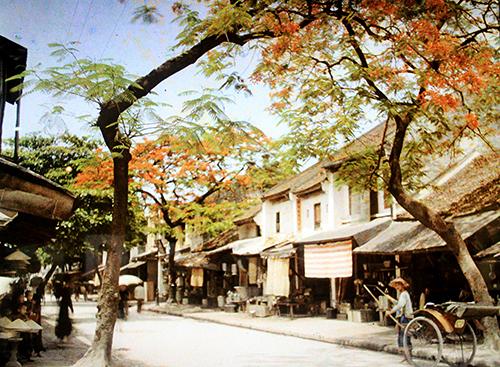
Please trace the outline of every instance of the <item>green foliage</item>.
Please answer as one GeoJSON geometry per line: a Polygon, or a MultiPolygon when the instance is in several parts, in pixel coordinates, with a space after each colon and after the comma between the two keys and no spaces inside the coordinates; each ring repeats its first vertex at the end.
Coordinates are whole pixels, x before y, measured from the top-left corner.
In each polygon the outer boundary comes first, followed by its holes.
{"type": "MultiPolygon", "coordinates": [[[[112,190],[97,190],[77,189],[72,186],[76,177],[93,161],[95,149],[99,146],[99,142],[88,137],[80,137],[68,134],[57,137],[51,136],[33,135],[21,138],[19,156],[21,165],[52,180],[70,190],[76,195],[78,206],[71,218],[58,224],[55,239],[42,248],[37,250],[37,257],[45,264],[70,264],[81,261],[86,251],[94,252],[103,249],[102,245],[109,241],[112,218],[112,190]]],[[[142,229],[145,225],[142,210],[136,205],[130,205],[127,235],[127,246],[133,245],[144,240],[142,229]]],[[[13,141],[8,141],[10,148],[13,141]]]]}

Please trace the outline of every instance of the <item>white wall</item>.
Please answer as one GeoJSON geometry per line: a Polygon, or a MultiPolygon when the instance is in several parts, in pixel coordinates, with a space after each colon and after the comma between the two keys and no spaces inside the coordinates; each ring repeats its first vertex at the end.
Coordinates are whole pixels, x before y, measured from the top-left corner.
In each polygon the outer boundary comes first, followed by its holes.
{"type": "Polygon", "coordinates": [[[317,192],[301,198],[301,233],[298,234],[301,236],[306,236],[315,232],[324,230],[328,228],[328,211],[329,207],[328,202],[328,194],[322,191],[317,192]],[[314,205],[320,202],[321,208],[321,225],[319,229],[315,229],[314,224],[314,205]]]}
{"type": "Polygon", "coordinates": [[[266,200],[263,204],[263,216],[262,235],[266,238],[276,235],[276,213],[280,212],[280,235],[292,235],[293,233],[294,221],[296,221],[295,214],[292,210],[292,200],[274,201],[266,200]]]}

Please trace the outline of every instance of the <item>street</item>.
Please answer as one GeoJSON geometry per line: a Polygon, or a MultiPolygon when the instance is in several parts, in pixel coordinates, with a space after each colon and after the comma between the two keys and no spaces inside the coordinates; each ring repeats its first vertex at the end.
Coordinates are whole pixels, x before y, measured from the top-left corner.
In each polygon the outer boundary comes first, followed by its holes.
{"type": "MultiPolygon", "coordinates": [[[[145,312],[138,315],[132,307],[127,321],[118,320],[114,338],[114,355],[127,366],[146,367],[187,367],[212,366],[223,367],[246,366],[250,367],[271,366],[298,366],[303,367],[312,366],[346,366],[359,367],[379,365],[390,367],[401,366],[401,357],[396,355],[343,347],[337,345],[239,328],[182,318],[145,312]]],[[[93,337],[96,307],[94,302],[75,302],[75,313],[73,317],[75,329],[71,344],[89,344],[93,337]]],[[[49,316],[49,323],[54,325],[57,314],[57,307],[52,303],[48,303],[44,308],[44,313],[49,316]]],[[[71,353],[70,348],[63,348],[58,353],[71,353]]]]}

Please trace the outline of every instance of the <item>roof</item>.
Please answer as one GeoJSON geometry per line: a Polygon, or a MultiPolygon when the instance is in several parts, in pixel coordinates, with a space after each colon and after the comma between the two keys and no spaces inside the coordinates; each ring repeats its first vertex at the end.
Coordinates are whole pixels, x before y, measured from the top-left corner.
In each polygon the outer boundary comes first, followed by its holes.
{"type": "Polygon", "coordinates": [[[241,216],[237,217],[234,221],[235,224],[243,224],[249,221],[250,221],[261,211],[262,207],[262,203],[260,203],[256,205],[251,207],[244,212],[241,216]]]}
{"type": "Polygon", "coordinates": [[[157,252],[158,254],[158,249],[154,249],[138,254],[132,258],[133,260],[144,259],[149,258],[147,257],[152,257],[156,258],[157,252]]]}
{"type": "MultiPolygon", "coordinates": [[[[385,127],[385,122],[376,126],[340,149],[327,160],[320,161],[298,174],[286,180],[279,183],[269,190],[263,196],[264,199],[271,199],[285,194],[290,191],[297,193],[301,193],[322,182],[326,177],[325,169],[337,168],[343,162],[354,154],[359,152],[367,148],[380,143],[382,138],[385,127]]],[[[392,125],[389,126],[392,130],[392,125]]]]}
{"type": "MultiPolygon", "coordinates": [[[[493,153],[486,155],[482,155],[472,161],[442,185],[438,187],[434,187],[431,193],[422,199],[430,207],[437,212],[446,216],[459,215],[472,213],[487,209],[497,210],[500,206],[500,166],[498,163],[498,154],[493,153]]],[[[413,218],[408,212],[398,216],[398,218],[413,218]]]]}
{"type": "Polygon", "coordinates": [[[500,258],[500,242],[497,242],[497,243],[479,252],[474,256],[477,258],[482,259],[491,257],[496,258],[500,258]]]}
{"type": "Polygon", "coordinates": [[[211,250],[224,246],[228,243],[230,242],[238,239],[238,232],[237,228],[232,228],[227,230],[205,242],[202,245],[203,250],[211,250]]]}
{"type": "MultiPolygon", "coordinates": [[[[5,71],[4,79],[8,79],[26,70],[27,54],[27,49],[24,47],[0,35],[0,54],[1,59],[4,63],[5,71]]],[[[10,90],[24,80],[21,79],[6,81],[6,101],[12,104],[16,101],[21,94],[21,90],[14,92],[10,90]]]]}
{"type": "Polygon", "coordinates": [[[234,244],[232,253],[235,255],[244,256],[257,255],[262,251],[266,249],[264,238],[261,236],[256,237],[238,240],[233,243],[234,244]]]}
{"type": "Polygon", "coordinates": [[[205,266],[209,264],[209,260],[206,252],[196,252],[192,253],[191,252],[183,254],[177,253],[175,256],[175,261],[176,265],[180,266],[189,267],[201,267],[205,266]]]}
{"type": "MultiPolygon", "coordinates": [[[[444,250],[446,246],[445,242],[433,231],[427,228],[418,221],[393,221],[387,229],[363,245],[354,250],[355,253],[368,254],[385,254],[390,255],[409,252],[420,252],[440,250],[444,250]]],[[[490,224],[497,225],[500,219],[500,211],[487,211],[477,214],[454,218],[453,221],[457,229],[465,240],[484,227],[490,224]]]]}
{"type": "Polygon", "coordinates": [[[49,180],[38,174],[5,159],[0,157],[0,208],[4,214],[1,221],[0,241],[22,246],[31,245],[40,246],[55,235],[55,229],[58,221],[67,219],[72,215],[75,208],[76,200],[72,193],[61,186],[49,180]],[[5,218],[5,214],[11,218],[5,218]]]}
{"type": "Polygon", "coordinates": [[[321,174],[322,169],[324,162],[318,162],[300,173],[294,176],[287,180],[281,182],[276,185],[265,193],[263,196],[264,199],[276,197],[285,194],[296,187],[300,187],[306,184],[321,174]]]}
{"type": "Polygon", "coordinates": [[[262,258],[288,258],[295,254],[296,252],[296,248],[294,248],[293,244],[289,242],[287,243],[282,243],[275,245],[268,249],[262,252],[261,255],[262,258]]]}
{"type": "Polygon", "coordinates": [[[129,263],[125,265],[120,268],[120,272],[124,270],[135,269],[147,263],[145,262],[147,261],[132,261],[134,262],[129,262],[129,263]]]}
{"type": "Polygon", "coordinates": [[[319,232],[312,235],[298,240],[293,243],[297,244],[316,244],[333,242],[345,240],[353,238],[355,239],[358,245],[362,245],[382,231],[389,227],[391,219],[386,217],[384,218],[378,218],[370,222],[350,224],[343,225],[334,230],[331,230],[319,232]]]}

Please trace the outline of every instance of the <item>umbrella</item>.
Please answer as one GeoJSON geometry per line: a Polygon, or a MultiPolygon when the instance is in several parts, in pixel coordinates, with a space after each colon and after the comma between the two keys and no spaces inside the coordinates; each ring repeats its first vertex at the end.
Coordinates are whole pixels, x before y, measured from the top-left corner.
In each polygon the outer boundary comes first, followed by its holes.
{"type": "Polygon", "coordinates": [[[2,295],[10,292],[11,288],[10,287],[11,284],[18,280],[18,278],[6,277],[0,277],[0,295],[2,295]]]}
{"type": "Polygon", "coordinates": [[[139,277],[132,275],[121,275],[119,278],[119,285],[127,286],[132,285],[142,284],[143,282],[139,277]]]}

